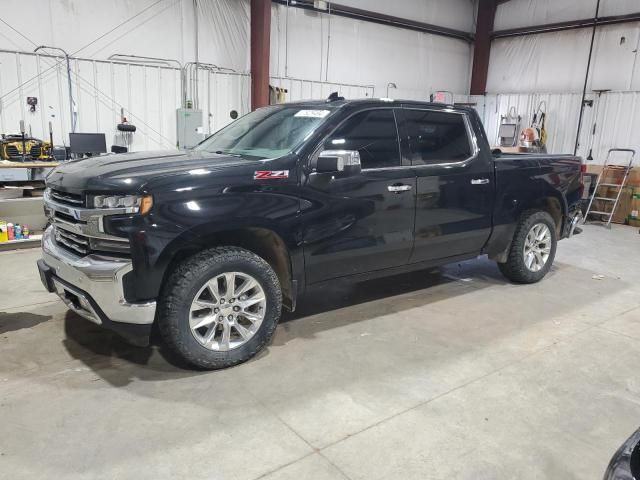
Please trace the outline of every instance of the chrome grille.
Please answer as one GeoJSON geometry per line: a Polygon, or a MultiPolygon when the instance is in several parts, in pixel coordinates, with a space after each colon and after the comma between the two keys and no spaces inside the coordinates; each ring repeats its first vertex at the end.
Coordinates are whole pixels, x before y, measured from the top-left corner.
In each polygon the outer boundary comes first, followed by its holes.
{"type": "Polygon", "coordinates": [[[84,204],[84,202],[81,195],[77,194],[73,194],[57,190],[51,189],[49,194],[52,200],[59,203],[75,207],[82,207],[84,204]]]}
{"type": "Polygon", "coordinates": [[[96,254],[126,256],[130,255],[130,248],[128,239],[91,237],[80,233],[71,231],[55,223],[54,228],[54,237],[57,244],[77,255],[83,256],[95,253],[96,254]]]}
{"type": "Polygon", "coordinates": [[[55,239],[57,243],[76,254],[87,255],[90,250],[90,242],[88,237],[74,233],[68,231],[56,226],[54,232],[55,239]]]}

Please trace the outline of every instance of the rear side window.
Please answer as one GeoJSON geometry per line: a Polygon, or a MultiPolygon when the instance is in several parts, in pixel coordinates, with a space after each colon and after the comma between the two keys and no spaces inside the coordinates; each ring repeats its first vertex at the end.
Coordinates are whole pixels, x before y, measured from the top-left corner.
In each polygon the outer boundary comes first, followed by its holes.
{"type": "Polygon", "coordinates": [[[400,157],[395,118],[392,109],[377,109],[360,112],[348,119],[331,134],[324,148],[335,149],[358,150],[360,155],[362,169],[400,166],[400,157]]]}
{"type": "Polygon", "coordinates": [[[418,110],[397,110],[401,141],[404,156],[414,165],[419,165],[445,163],[465,160],[471,156],[471,145],[463,114],[436,111],[418,110]]]}

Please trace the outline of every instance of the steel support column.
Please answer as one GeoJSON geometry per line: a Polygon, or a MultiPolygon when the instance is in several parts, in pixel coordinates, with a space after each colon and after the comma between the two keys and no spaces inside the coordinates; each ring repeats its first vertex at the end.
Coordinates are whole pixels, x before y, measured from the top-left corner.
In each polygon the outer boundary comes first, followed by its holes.
{"type": "Polygon", "coordinates": [[[250,39],[251,43],[250,47],[251,63],[251,106],[252,110],[269,104],[269,63],[270,41],[271,9],[271,0],[251,0],[250,15],[250,39]]]}
{"type": "Polygon", "coordinates": [[[471,95],[484,95],[486,91],[486,86],[488,73],[491,44],[491,38],[497,6],[497,0],[479,0],[478,6],[477,23],[474,44],[474,51],[470,91],[471,95]]]}

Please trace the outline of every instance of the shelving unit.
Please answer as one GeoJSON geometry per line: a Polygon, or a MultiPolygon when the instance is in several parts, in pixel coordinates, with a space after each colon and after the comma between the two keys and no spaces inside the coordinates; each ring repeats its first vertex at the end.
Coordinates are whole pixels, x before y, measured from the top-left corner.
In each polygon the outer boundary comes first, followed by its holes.
{"type": "Polygon", "coordinates": [[[17,249],[21,249],[38,247],[41,243],[42,235],[40,234],[32,234],[29,239],[25,239],[13,240],[6,242],[0,242],[0,252],[4,251],[8,251],[17,249]]]}

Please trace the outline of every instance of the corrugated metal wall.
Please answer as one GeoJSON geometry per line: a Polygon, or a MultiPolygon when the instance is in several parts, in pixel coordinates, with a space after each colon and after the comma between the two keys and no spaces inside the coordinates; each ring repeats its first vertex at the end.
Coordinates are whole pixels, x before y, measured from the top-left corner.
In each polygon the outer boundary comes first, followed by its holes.
{"type": "MultiPolygon", "coordinates": [[[[76,123],[76,132],[106,132],[107,146],[119,142],[116,126],[120,121],[121,108],[126,118],[137,127],[130,150],[173,149],[176,143],[175,110],[181,106],[181,74],[178,68],[135,63],[73,58],[71,64],[76,123]]],[[[0,133],[18,133],[20,120],[24,120],[28,132],[39,138],[48,139],[49,121],[53,124],[55,144],[68,144],[70,121],[66,66],[63,57],[14,51],[0,50],[0,133]],[[25,102],[28,96],[38,97],[37,110],[32,113],[25,102]]],[[[207,134],[214,132],[231,122],[230,111],[235,110],[241,115],[250,112],[250,76],[244,73],[224,72],[200,69],[198,73],[199,106],[203,111],[203,131],[207,134]]],[[[374,87],[295,79],[271,78],[272,84],[289,89],[288,101],[325,98],[334,90],[350,98],[372,97],[374,93],[374,87]]]]}
{"type": "MultiPolygon", "coordinates": [[[[530,125],[534,111],[541,103],[545,101],[547,115],[546,126],[548,134],[547,146],[550,153],[573,153],[580,109],[581,94],[575,93],[539,94],[492,94],[484,96],[471,96],[468,101],[476,104],[476,108],[483,120],[490,142],[497,143],[497,133],[501,115],[505,115],[512,106],[522,118],[521,128],[530,125]]],[[[602,164],[609,148],[634,148],[640,152],[640,92],[605,92],[600,95],[590,93],[585,99],[593,101],[593,105],[585,107],[578,154],[586,158],[591,150],[594,164],[602,164]],[[594,117],[596,113],[594,135],[594,117]]]]}
{"type": "MultiPolygon", "coordinates": [[[[120,122],[121,108],[128,121],[136,125],[137,130],[133,137],[132,151],[174,148],[176,141],[175,112],[181,103],[180,70],[176,68],[121,62],[114,62],[85,59],[71,59],[73,91],[78,132],[106,132],[108,146],[117,141],[116,125],[120,122]]],[[[48,139],[48,122],[52,120],[55,143],[67,143],[70,126],[66,65],[61,57],[13,51],[0,51],[0,132],[9,133],[19,132],[19,121],[23,120],[34,136],[48,139]],[[38,105],[35,113],[30,112],[26,102],[28,96],[38,97],[38,105]]],[[[203,110],[204,131],[208,133],[217,130],[231,121],[229,110],[237,110],[241,115],[248,112],[250,107],[250,78],[248,74],[204,71],[199,72],[200,106],[203,110]]]]}

